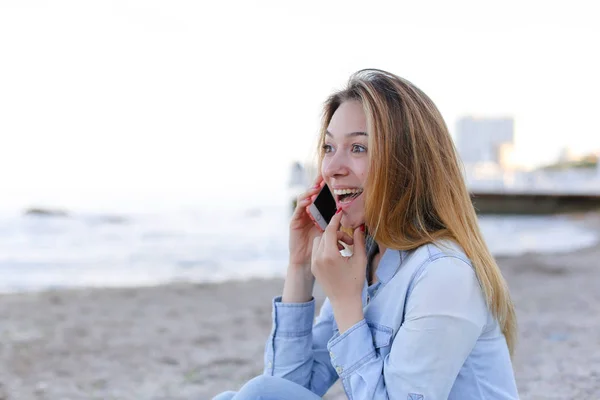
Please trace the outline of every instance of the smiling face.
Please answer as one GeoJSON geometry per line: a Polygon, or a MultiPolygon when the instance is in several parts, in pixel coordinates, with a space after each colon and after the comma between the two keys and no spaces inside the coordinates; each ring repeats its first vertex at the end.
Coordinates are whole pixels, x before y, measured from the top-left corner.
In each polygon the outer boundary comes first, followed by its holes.
{"type": "Polygon", "coordinates": [[[328,126],[323,148],[323,158],[321,166],[321,173],[326,183],[334,195],[338,208],[342,207],[343,213],[341,223],[344,228],[356,228],[365,222],[365,205],[363,191],[367,177],[369,161],[367,151],[368,142],[366,118],[360,101],[344,101],[337,109],[333,115],[328,126]]]}

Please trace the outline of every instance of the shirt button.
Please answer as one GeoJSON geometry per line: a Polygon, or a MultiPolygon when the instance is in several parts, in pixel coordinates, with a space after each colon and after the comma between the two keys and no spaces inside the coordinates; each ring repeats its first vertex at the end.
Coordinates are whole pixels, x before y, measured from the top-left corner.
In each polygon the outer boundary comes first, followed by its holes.
{"type": "Polygon", "coordinates": [[[333,352],[329,351],[331,352],[329,352],[330,358],[334,358],[334,356],[333,352]]]}
{"type": "Polygon", "coordinates": [[[272,368],[272,362],[269,362],[268,365],[269,368],[272,368]]]}
{"type": "Polygon", "coordinates": [[[342,373],[343,370],[341,366],[337,366],[336,369],[336,373],[337,371],[338,375],[342,373]]]}

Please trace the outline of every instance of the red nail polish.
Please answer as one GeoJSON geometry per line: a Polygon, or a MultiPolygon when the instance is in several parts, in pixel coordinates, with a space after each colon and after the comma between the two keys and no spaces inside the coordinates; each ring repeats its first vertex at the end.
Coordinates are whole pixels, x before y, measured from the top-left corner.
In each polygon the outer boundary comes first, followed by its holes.
{"type": "Polygon", "coordinates": [[[340,213],[342,210],[341,206],[340,208],[337,209],[336,214],[340,213]]]}
{"type": "Polygon", "coordinates": [[[365,232],[365,226],[363,223],[360,227],[360,230],[363,232],[365,232]]]}

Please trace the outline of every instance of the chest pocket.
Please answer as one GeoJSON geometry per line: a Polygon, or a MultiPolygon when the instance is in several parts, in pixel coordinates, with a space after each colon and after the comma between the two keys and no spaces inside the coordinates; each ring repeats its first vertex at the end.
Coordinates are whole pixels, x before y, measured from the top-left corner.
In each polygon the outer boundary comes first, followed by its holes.
{"type": "Polygon", "coordinates": [[[389,354],[391,346],[393,333],[393,329],[384,325],[378,324],[371,322],[366,321],[369,327],[373,338],[373,344],[375,348],[377,353],[383,357],[389,354]]]}

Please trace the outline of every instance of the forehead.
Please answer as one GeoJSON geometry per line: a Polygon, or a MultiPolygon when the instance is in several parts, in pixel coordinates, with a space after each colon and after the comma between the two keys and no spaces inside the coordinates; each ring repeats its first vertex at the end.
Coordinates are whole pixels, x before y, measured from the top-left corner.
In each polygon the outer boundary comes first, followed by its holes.
{"type": "Polygon", "coordinates": [[[366,118],[361,103],[357,101],[346,101],[340,105],[333,115],[328,126],[327,131],[335,138],[340,138],[340,139],[349,133],[356,132],[367,132],[367,127],[366,118]]]}

